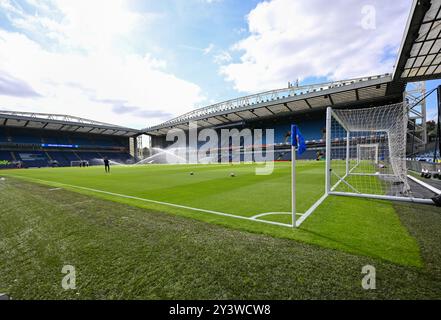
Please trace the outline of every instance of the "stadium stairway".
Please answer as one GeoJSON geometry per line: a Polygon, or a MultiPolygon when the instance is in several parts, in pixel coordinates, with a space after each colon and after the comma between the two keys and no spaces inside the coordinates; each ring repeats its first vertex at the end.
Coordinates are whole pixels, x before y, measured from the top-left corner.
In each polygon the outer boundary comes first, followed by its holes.
{"type": "Polygon", "coordinates": [[[45,151],[45,153],[47,157],[50,161],[54,161],[53,160],[49,154],[49,153],[45,151]]]}
{"type": "Polygon", "coordinates": [[[56,160],[57,161],[59,166],[69,166],[70,164],[70,162],[66,156],[65,157],[66,152],[48,152],[52,160],[56,160]]]}

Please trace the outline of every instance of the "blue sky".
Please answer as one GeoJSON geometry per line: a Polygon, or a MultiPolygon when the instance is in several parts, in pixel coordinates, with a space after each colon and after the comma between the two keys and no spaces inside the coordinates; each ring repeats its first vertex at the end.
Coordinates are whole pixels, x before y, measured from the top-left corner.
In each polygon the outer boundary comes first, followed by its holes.
{"type": "MultiPolygon", "coordinates": [[[[142,43],[137,45],[138,49],[157,53],[168,61],[169,71],[181,78],[188,79],[202,86],[205,94],[210,100],[217,101],[231,97],[236,97],[237,93],[231,83],[225,83],[224,79],[218,73],[219,65],[213,60],[218,56],[227,51],[230,46],[243,38],[247,31],[246,16],[260,1],[243,1],[231,0],[215,1],[193,0],[187,1],[175,0],[173,1],[131,1],[130,8],[144,12],[155,12],[160,16],[154,30],[145,37],[141,32],[138,37],[143,39],[142,43]]],[[[228,55],[235,56],[230,51],[228,55]]]]}
{"type": "MultiPolygon", "coordinates": [[[[378,0],[270,0],[266,1],[250,0],[148,0],[0,0],[0,108],[26,111],[64,113],[140,128],[161,122],[195,108],[247,94],[284,87],[298,78],[304,84],[352,78],[392,72],[412,0],[405,0],[395,3],[378,0]],[[365,28],[366,12],[374,13],[372,28],[365,28]]],[[[429,101],[429,116],[433,116],[436,102],[432,97],[429,101]]],[[[436,81],[428,83],[428,90],[440,83],[436,81]]]]}

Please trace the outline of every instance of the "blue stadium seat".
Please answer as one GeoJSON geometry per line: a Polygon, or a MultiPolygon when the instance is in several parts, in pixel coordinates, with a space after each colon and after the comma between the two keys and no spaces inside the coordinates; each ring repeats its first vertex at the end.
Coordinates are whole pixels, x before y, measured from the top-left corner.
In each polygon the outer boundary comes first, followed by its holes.
{"type": "Polygon", "coordinates": [[[0,151],[0,161],[13,161],[13,159],[10,152],[8,151],[0,151]]]}
{"type": "Polygon", "coordinates": [[[56,131],[9,127],[4,127],[0,126],[0,145],[5,145],[0,153],[0,160],[9,161],[14,160],[11,155],[12,150],[16,156],[16,160],[23,161],[25,167],[45,167],[50,165],[50,160],[57,161],[58,166],[70,166],[72,161],[85,160],[100,159],[106,156],[110,159],[119,162],[125,163],[133,158],[128,153],[113,151],[109,151],[114,148],[128,148],[128,137],[105,136],[65,131],[56,131]],[[57,147],[56,145],[77,145],[80,147],[72,149],[61,146],[57,147]],[[7,149],[7,143],[17,144],[9,150],[7,149]],[[52,146],[43,147],[41,144],[51,144],[52,146]],[[18,145],[23,145],[21,149],[17,151],[18,145]]]}
{"type": "Polygon", "coordinates": [[[49,162],[48,158],[44,152],[28,151],[18,151],[14,153],[16,157],[16,158],[24,163],[25,167],[47,167],[49,162]]]}

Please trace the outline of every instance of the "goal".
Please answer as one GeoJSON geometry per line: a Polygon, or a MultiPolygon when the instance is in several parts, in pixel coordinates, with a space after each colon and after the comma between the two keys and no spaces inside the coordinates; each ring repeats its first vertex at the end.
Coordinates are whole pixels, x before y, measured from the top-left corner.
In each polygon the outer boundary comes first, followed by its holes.
{"type": "Polygon", "coordinates": [[[406,158],[406,141],[408,117],[407,105],[402,103],[378,107],[361,109],[327,109],[326,126],[327,133],[326,142],[326,190],[327,194],[364,197],[393,200],[400,200],[427,203],[431,203],[431,199],[422,199],[413,197],[407,177],[406,158]]]}
{"type": "Polygon", "coordinates": [[[378,164],[378,152],[379,144],[361,144],[357,145],[357,164],[360,165],[360,163],[367,162],[371,164],[378,164]]]}
{"type": "Polygon", "coordinates": [[[89,161],[85,160],[74,160],[76,161],[71,161],[71,167],[78,167],[85,166],[89,166],[89,161]]]}

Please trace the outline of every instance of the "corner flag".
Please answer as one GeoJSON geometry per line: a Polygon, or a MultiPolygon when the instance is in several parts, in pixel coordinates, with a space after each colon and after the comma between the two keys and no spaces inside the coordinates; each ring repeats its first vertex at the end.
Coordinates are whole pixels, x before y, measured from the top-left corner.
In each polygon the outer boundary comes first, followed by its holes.
{"type": "Polygon", "coordinates": [[[298,127],[298,126],[293,124],[292,126],[291,124],[291,144],[293,147],[297,147],[297,149],[298,155],[302,155],[306,150],[306,145],[305,140],[300,131],[298,127]]]}
{"type": "Polygon", "coordinates": [[[297,213],[296,210],[296,148],[298,154],[301,155],[306,151],[306,145],[305,140],[300,131],[297,125],[291,124],[291,133],[292,167],[291,179],[292,183],[292,227],[295,228],[297,227],[296,218],[297,213]]]}

